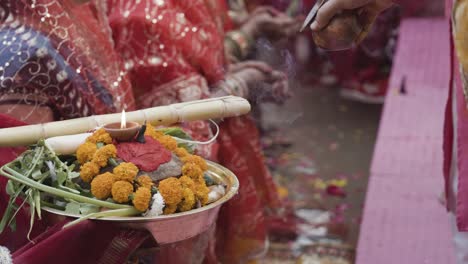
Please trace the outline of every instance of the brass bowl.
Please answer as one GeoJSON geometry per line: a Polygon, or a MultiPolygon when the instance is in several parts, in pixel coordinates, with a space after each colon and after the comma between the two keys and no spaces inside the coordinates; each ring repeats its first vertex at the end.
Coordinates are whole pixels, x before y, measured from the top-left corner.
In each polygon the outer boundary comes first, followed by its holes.
{"type": "MultiPolygon", "coordinates": [[[[235,175],[229,170],[215,163],[207,161],[208,167],[207,176],[218,183],[226,185],[226,194],[219,200],[213,203],[200,208],[181,213],[174,214],[155,217],[119,217],[99,218],[93,220],[112,222],[120,226],[137,229],[146,229],[151,233],[159,245],[167,244],[182,241],[196,236],[204,232],[213,225],[217,218],[220,207],[238,193],[239,183],[235,175]]],[[[63,211],[46,207],[42,207],[43,210],[51,214],[52,221],[63,221],[66,217],[79,218],[80,216],[70,214],[63,211]]]]}

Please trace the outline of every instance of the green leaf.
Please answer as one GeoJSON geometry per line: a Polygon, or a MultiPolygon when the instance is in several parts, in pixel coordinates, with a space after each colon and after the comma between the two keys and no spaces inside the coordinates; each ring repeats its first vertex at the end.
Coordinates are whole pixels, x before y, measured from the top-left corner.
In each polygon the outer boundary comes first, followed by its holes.
{"type": "Polygon", "coordinates": [[[10,179],[7,183],[6,188],[6,193],[10,196],[14,195],[16,191],[15,185],[13,181],[11,180],[10,179]]]}
{"type": "Polygon", "coordinates": [[[58,173],[57,171],[57,180],[59,185],[63,185],[67,179],[67,173],[63,171],[59,171],[58,173]]]}
{"type": "Polygon", "coordinates": [[[42,218],[41,213],[41,199],[40,192],[38,190],[34,190],[32,194],[34,201],[36,209],[36,212],[39,219],[41,219],[42,218]]]}
{"type": "Polygon", "coordinates": [[[65,212],[69,213],[70,214],[76,215],[80,215],[80,204],[73,202],[71,202],[66,205],[65,212]]]}
{"type": "Polygon", "coordinates": [[[80,177],[80,174],[77,172],[71,171],[73,172],[68,173],[68,179],[70,180],[80,177]]]}
{"type": "Polygon", "coordinates": [[[40,170],[41,169],[35,169],[32,173],[31,175],[33,179],[38,180],[40,177],[41,179],[42,174],[40,170]]]}
{"type": "Polygon", "coordinates": [[[100,211],[100,207],[94,205],[83,203],[81,204],[80,205],[80,211],[81,215],[86,215],[99,212],[100,211]]]}
{"type": "Polygon", "coordinates": [[[168,128],[161,129],[161,131],[166,135],[168,135],[174,137],[188,140],[192,140],[192,138],[182,129],[178,127],[172,127],[168,128]]]}

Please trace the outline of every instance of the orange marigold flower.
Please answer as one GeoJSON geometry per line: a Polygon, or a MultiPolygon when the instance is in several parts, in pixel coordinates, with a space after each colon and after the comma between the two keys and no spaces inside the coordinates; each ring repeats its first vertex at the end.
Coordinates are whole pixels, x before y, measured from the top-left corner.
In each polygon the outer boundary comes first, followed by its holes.
{"type": "Polygon", "coordinates": [[[93,157],[92,161],[97,164],[101,167],[106,167],[108,162],[109,158],[115,158],[117,155],[117,150],[114,144],[109,144],[97,150],[93,157]]]}
{"type": "Polygon", "coordinates": [[[175,213],[177,210],[177,205],[166,205],[164,209],[164,215],[167,215],[175,213]]]}
{"type": "Polygon", "coordinates": [[[183,190],[182,186],[180,182],[177,178],[171,177],[160,182],[158,187],[159,191],[163,197],[166,204],[166,206],[176,205],[176,206],[182,201],[183,195],[183,190]]]}
{"type": "Polygon", "coordinates": [[[205,181],[195,181],[195,191],[194,193],[197,199],[201,202],[202,206],[206,205],[208,201],[208,195],[210,191],[210,190],[206,185],[205,181]]]}
{"type": "Polygon", "coordinates": [[[192,163],[197,165],[202,171],[206,171],[208,168],[206,161],[206,160],[199,156],[195,155],[189,155],[181,159],[185,163],[192,163]]]}
{"type": "Polygon", "coordinates": [[[145,187],[151,189],[154,185],[153,180],[149,177],[150,176],[144,175],[137,178],[137,182],[141,187],[145,187]]]}
{"type": "Polygon", "coordinates": [[[91,161],[93,157],[97,150],[97,147],[95,143],[87,142],[85,142],[79,146],[76,152],[76,156],[79,163],[82,164],[87,163],[85,162],[91,161]]]}
{"type": "Polygon", "coordinates": [[[91,183],[91,193],[98,199],[104,200],[110,197],[111,195],[113,185],[115,181],[115,177],[112,173],[106,172],[108,173],[101,174],[95,177],[91,183]]]}
{"type": "Polygon", "coordinates": [[[147,124],[147,127],[145,133],[146,136],[149,136],[156,140],[158,140],[164,136],[165,135],[161,132],[156,130],[151,124],[147,124]]]}
{"type": "Polygon", "coordinates": [[[113,169],[114,176],[115,175],[117,180],[120,181],[127,181],[131,183],[135,180],[135,178],[139,171],[137,166],[132,163],[122,163],[113,169]]]}
{"type": "Polygon", "coordinates": [[[176,140],[170,136],[166,135],[165,135],[158,139],[158,141],[167,149],[173,151],[177,149],[178,145],[176,140]]]}
{"type": "Polygon", "coordinates": [[[100,142],[106,144],[110,144],[112,143],[112,139],[110,135],[110,134],[107,133],[105,129],[101,128],[95,132],[89,137],[88,137],[86,141],[88,142],[95,143],[95,144],[100,142]]]}
{"type": "Polygon", "coordinates": [[[80,169],[80,176],[83,181],[87,183],[91,182],[95,176],[99,174],[100,167],[96,163],[90,162],[86,162],[88,163],[83,164],[80,169]]]}
{"type": "Polygon", "coordinates": [[[183,176],[179,178],[179,180],[183,188],[188,188],[195,192],[195,183],[190,177],[186,176],[183,176]]]}
{"type": "Polygon", "coordinates": [[[112,189],[112,199],[118,203],[125,203],[129,202],[129,196],[133,193],[134,189],[132,184],[126,181],[118,181],[113,184],[112,189]]]}
{"type": "Polygon", "coordinates": [[[183,158],[191,154],[185,149],[186,148],[181,147],[174,149],[174,153],[180,158],[183,158]]]}
{"type": "Polygon", "coordinates": [[[203,172],[199,167],[199,166],[193,163],[187,163],[183,165],[182,170],[182,174],[185,176],[187,176],[195,180],[200,178],[203,177],[203,172]]]}
{"type": "Polygon", "coordinates": [[[194,194],[191,189],[187,188],[184,188],[182,194],[183,192],[183,199],[181,203],[179,203],[178,207],[179,211],[183,212],[191,210],[195,206],[196,202],[196,199],[194,194]]]}
{"type": "Polygon", "coordinates": [[[150,189],[143,187],[139,187],[137,191],[135,192],[133,200],[133,204],[136,209],[142,212],[144,212],[148,209],[152,198],[150,189]]]}

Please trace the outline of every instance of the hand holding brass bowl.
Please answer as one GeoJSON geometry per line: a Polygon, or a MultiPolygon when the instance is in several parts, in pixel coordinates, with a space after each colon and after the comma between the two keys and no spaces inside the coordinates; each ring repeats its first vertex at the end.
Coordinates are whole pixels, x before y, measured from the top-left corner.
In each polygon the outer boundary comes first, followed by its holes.
{"type": "Polygon", "coordinates": [[[312,33],[313,39],[317,46],[324,49],[333,51],[340,50],[348,49],[352,47],[357,44],[364,29],[359,23],[357,15],[353,10],[347,10],[332,18],[330,22],[326,27],[319,31],[312,33]]]}

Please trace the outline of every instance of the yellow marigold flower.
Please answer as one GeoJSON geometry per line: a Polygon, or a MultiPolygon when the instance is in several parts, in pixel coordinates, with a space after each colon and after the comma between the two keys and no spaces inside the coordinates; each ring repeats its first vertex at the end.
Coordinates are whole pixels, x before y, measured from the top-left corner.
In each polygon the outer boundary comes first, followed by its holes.
{"type": "Polygon", "coordinates": [[[202,206],[206,205],[208,201],[208,195],[210,191],[210,190],[206,185],[205,181],[195,181],[195,191],[194,193],[197,199],[201,202],[202,206]]]}
{"type": "Polygon", "coordinates": [[[206,160],[199,156],[195,155],[189,155],[183,158],[182,157],[182,161],[187,164],[188,163],[196,164],[202,171],[206,171],[208,168],[206,161],[206,160]]]}
{"type": "Polygon", "coordinates": [[[106,172],[108,173],[101,174],[95,177],[91,183],[91,193],[98,199],[104,200],[110,197],[112,192],[112,188],[115,181],[115,177],[112,173],[106,172]]]}
{"type": "Polygon", "coordinates": [[[106,167],[108,162],[109,158],[115,158],[117,155],[117,150],[114,144],[109,144],[97,150],[93,157],[92,161],[97,164],[101,167],[106,167]]]}
{"type": "Polygon", "coordinates": [[[179,178],[179,180],[183,188],[188,188],[195,192],[195,183],[190,177],[186,176],[183,176],[179,178]]]}
{"type": "Polygon", "coordinates": [[[85,162],[91,161],[94,155],[97,150],[97,147],[95,143],[87,142],[85,142],[79,146],[76,152],[76,156],[79,163],[82,164],[87,163],[85,162]]]}
{"type": "Polygon", "coordinates": [[[113,172],[116,177],[117,181],[127,181],[131,183],[135,180],[136,175],[137,175],[139,170],[137,166],[132,163],[128,162],[130,163],[122,163],[113,169],[113,172]]]}
{"type": "Polygon", "coordinates": [[[164,209],[164,215],[167,215],[175,213],[177,210],[177,205],[169,205],[171,206],[166,205],[164,209]]]}
{"type": "Polygon", "coordinates": [[[180,147],[174,150],[174,152],[179,158],[183,158],[191,154],[184,148],[180,147]]]}
{"type": "Polygon", "coordinates": [[[95,176],[99,174],[100,167],[96,163],[90,162],[86,162],[88,163],[83,164],[80,169],[80,176],[83,181],[88,183],[92,181],[95,176]]]}
{"type": "Polygon", "coordinates": [[[177,149],[178,145],[176,140],[170,136],[166,135],[165,135],[158,139],[158,141],[167,149],[173,151],[177,149]]]}
{"type": "Polygon", "coordinates": [[[144,187],[140,187],[135,193],[134,195],[133,202],[134,207],[138,210],[142,212],[145,212],[149,207],[151,200],[151,193],[150,189],[144,187]]]}
{"type": "Polygon", "coordinates": [[[145,175],[144,175],[137,178],[137,182],[141,187],[145,187],[150,189],[150,191],[153,185],[154,187],[154,184],[152,180],[149,176],[145,175]]]}
{"type": "Polygon", "coordinates": [[[156,140],[158,140],[164,136],[165,135],[161,132],[156,130],[151,124],[147,124],[147,127],[145,133],[146,136],[149,136],[156,140]]]}
{"type": "Polygon", "coordinates": [[[129,196],[133,193],[134,189],[132,184],[126,181],[118,181],[113,184],[112,189],[112,199],[118,203],[125,203],[129,202],[129,196]]]}
{"type": "Polygon", "coordinates": [[[176,205],[176,206],[182,201],[183,195],[183,190],[182,186],[180,182],[177,178],[171,177],[160,182],[158,187],[159,191],[163,197],[166,204],[166,206],[176,205]]]}
{"type": "Polygon", "coordinates": [[[110,135],[104,130],[106,129],[101,128],[95,132],[89,137],[88,137],[86,141],[92,143],[96,143],[94,144],[101,142],[105,144],[110,144],[112,143],[112,139],[110,135]]]}
{"type": "Polygon", "coordinates": [[[199,166],[193,163],[187,163],[183,165],[182,170],[182,174],[191,178],[195,180],[196,179],[200,179],[198,178],[203,177],[203,172],[199,167],[199,166]]]}
{"type": "Polygon", "coordinates": [[[195,205],[196,201],[195,196],[191,189],[187,188],[183,189],[183,199],[181,203],[179,203],[178,207],[179,211],[183,212],[191,210],[195,205]]]}

